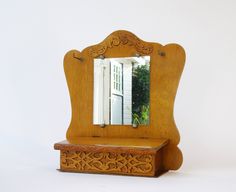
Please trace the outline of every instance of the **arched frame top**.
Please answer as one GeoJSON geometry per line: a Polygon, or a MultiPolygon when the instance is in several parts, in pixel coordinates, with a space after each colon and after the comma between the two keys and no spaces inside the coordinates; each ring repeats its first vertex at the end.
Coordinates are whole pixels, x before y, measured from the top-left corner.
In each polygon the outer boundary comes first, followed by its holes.
{"type": "Polygon", "coordinates": [[[138,138],[142,137],[149,138],[163,138],[168,139],[170,144],[174,146],[178,145],[180,138],[179,133],[174,120],[173,114],[174,102],[178,85],[185,61],[185,54],[184,50],[180,45],[174,44],[168,44],[164,46],[158,43],[144,42],[133,34],[127,31],[120,30],[112,33],[104,40],[100,43],[86,48],[81,52],[74,50],[69,51],[64,58],[64,68],[70,94],[71,101],[72,115],[71,122],[67,131],[67,140],[71,142],[75,139],[85,136],[115,137],[120,138],[138,138]],[[149,125],[141,125],[135,129],[130,125],[108,125],[104,128],[102,128],[98,125],[93,125],[93,59],[102,56],[107,58],[122,57],[130,57],[136,54],[143,55],[149,55],[151,60],[150,61],[150,121],[149,125]]]}

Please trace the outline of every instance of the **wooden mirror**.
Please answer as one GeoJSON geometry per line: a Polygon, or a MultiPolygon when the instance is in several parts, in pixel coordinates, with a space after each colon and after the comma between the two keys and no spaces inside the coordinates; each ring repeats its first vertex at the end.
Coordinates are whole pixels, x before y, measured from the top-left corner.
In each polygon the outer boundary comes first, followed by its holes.
{"type": "Polygon", "coordinates": [[[181,74],[183,70],[185,59],[185,54],[184,50],[180,45],[174,44],[163,45],[156,43],[152,43],[143,41],[128,31],[115,31],[99,44],[88,47],[81,52],[74,50],[70,51],[65,55],[64,62],[64,68],[71,99],[72,115],[71,122],[67,131],[66,140],[55,144],[54,148],[61,151],[60,162],[60,170],[64,171],[117,174],[128,175],[157,176],[169,170],[176,170],[182,165],[182,154],[178,146],[180,139],[179,133],[174,120],[173,113],[174,102],[177,89],[181,74]],[[145,68],[145,70],[135,70],[138,68],[145,68]],[[136,75],[140,73],[143,75],[136,75]]]}

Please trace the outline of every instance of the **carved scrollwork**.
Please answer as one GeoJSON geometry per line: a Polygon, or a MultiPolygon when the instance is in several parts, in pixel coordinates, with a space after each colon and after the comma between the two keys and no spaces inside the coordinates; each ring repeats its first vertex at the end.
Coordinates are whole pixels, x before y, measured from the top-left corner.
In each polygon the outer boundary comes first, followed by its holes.
{"type": "Polygon", "coordinates": [[[71,151],[61,151],[61,167],[66,169],[70,169],[80,171],[88,171],[114,173],[128,174],[133,173],[138,174],[142,174],[144,175],[153,172],[153,156],[148,154],[130,154],[126,153],[98,152],[71,151]]]}
{"type": "Polygon", "coordinates": [[[146,54],[151,54],[153,50],[153,46],[150,44],[143,41],[131,33],[126,32],[122,31],[122,32],[121,31],[112,34],[106,38],[103,42],[97,45],[91,47],[89,51],[92,56],[93,57],[97,57],[105,53],[108,48],[112,48],[115,46],[126,45],[135,47],[135,48],[138,53],[148,55],[146,54]]]}
{"type": "Polygon", "coordinates": [[[111,35],[106,39],[107,40],[98,45],[94,46],[90,49],[90,53],[93,57],[97,57],[105,53],[107,49],[108,48],[112,48],[114,46],[118,46],[120,44],[120,40],[119,37],[111,35]]]}
{"type": "Polygon", "coordinates": [[[130,33],[126,33],[118,32],[119,37],[121,42],[123,45],[128,44],[130,46],[134,46],[139,53],[146,54],[151,54],[153,50],[153,46],[145,42],[144,42],[134,35],[130,33]]]}

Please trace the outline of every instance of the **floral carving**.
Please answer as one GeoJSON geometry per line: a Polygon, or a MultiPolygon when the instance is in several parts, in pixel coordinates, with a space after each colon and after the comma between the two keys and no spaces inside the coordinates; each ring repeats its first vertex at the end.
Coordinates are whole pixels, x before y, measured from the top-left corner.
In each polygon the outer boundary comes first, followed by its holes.
{"type": "Polygon", "coordinates": [[[153,155],[147,154],[134,154],[122,153],[100,152],[95,152],[73,151],[61,151],[61,168],[73,170],[78,171],[102,172],[107,173],[134,174],[138,174],[145,175],[152,174],[153,170],[153,159],[154,159],[153,155]]]}
{"type": "Polygon", "coordinates": [[[104,54],[106,52],[107,48],[112,48],[114,46],[118,46],[120,44],[120,40],[119,37],[110,35],[106,40],[106,41],[101,43],[101,44],[94,46],[90,49],[90,54],[94,57],[98,57],[100,55],[104,54]]]}
{"type": "Polygon", "coordinates": [[[91,47],[89,51],[90,51],[90,53],[93,57],[97,57],[105,53],[108,48],[113,48],[114,46],[125,45],[131,46],[135,47],[135,48],[138,53],[145,54],[151,54],[153,50],[153,46],[152,45],[141,40],[137,37],[131,33],[118,31],[120,32],[118,32],[114,33],[109,36],[101,43],[97,45],[91,47]]]}
{"type": "Polygon", "coordinates": [[[121,42],[123,45],[128,44],[130,46],[134,46],[139,53],[148,54],[152,53],[153,49],[152,45],[148,44],[149,43],[144,42],[137,37],[132,34],[128,33],[124,33],[120,32],[118,34],[121,42]]]}

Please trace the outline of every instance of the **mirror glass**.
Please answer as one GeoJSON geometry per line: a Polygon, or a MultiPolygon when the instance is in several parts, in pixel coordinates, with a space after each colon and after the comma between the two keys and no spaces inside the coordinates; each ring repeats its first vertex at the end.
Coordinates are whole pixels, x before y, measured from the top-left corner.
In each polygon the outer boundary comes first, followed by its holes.
{"type": "Polygon", "coordinates": [[[141,124],[145,125],[149,124],[149,108],[150,100],[149,102],[150,88],[150,56],[141,56],[139,57],[109,58],[101,59],[94,59],[94,94],[93,117],[93,123],[101,125],[137,125],[141,124]]]}

